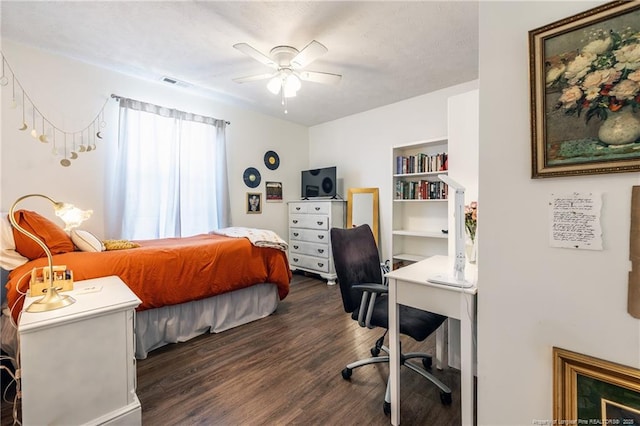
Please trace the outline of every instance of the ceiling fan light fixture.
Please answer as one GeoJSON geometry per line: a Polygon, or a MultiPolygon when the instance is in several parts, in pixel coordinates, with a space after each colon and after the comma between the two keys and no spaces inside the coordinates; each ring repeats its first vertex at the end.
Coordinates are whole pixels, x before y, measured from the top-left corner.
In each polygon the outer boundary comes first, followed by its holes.
{"type": "Polygon", "coordinates": [[[282,84],[282,80],[280,76],[279,75],[272,78],[267,85],[267,89],[272,93],[276,96],[280,91],[282,84]]]}
{"type": "Polygon", "coordinates": [[[283,81],[284,95],[286,97],[295,97],[298,91],[301,87],[301,83],[299,78],[295,75],[291,74],[283,81]]]}

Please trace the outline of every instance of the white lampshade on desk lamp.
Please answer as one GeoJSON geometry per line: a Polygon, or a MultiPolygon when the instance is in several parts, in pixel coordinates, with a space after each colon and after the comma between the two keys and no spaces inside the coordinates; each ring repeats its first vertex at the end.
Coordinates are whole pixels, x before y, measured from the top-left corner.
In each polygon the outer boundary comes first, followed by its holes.
{"type": "Polygon", "coordinates": [[[48,259],[49,281],[49,286],[44,297],[35,301],[26,308],[27,312],[43,312],[68,306],[75,303],[75,299],[67,295],[62,295],[58,293],[54,286],[54,276],[52,256],[51,252],[44,242],[36,236],[19,225],[15,219],[14,214],[16,207],[21,201],[31,197],[41,197],[50,201],[54,206],[56,216],[60,217],[65,223],[65,232],[78,226],[92,214],[92,210],[83,211],[70,204],[58,202],[45,195],[37,194],[30,194],[21,197],[16,200],[11,207],[9,213],[9,219],[11,223],[16,229],[36,242],[44,251],[48,259]]]}

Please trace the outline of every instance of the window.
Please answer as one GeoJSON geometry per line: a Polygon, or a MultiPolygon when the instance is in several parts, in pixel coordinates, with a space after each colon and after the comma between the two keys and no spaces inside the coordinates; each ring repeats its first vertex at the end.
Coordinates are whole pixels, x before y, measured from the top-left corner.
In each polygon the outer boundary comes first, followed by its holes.
{"type": "Polygon", "coordinates": [[[111,179],[111,197],[108,230],[109,236],[136,240],[191,236],[227,226],[229,214],[229,201],[226,164],[225,133],[226,121],[183,112],[120,97],[118,149],[111,179]]]}

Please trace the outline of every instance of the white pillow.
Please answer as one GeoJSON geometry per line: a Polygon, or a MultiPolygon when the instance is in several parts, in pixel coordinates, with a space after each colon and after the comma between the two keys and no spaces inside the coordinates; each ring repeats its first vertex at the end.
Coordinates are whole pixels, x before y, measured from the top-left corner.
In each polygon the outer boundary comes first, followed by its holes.
{"type": "Polygon", "coordinates": [[[94,235],[88,231],[77,229],[72,229],[70,235],[71,239],[77,248],[84,252],[100,252],[105,250],[104,243],[94,235]]]}
{"type": "Polygon", "coordinates": [[[15,241],[13,235],[13,229],[8,217],[8,213],[2,212],[0,216],[0,266],[1,268],[9,271],[14,269],[30,260],[18,253],[15,249],[15,241]]]}

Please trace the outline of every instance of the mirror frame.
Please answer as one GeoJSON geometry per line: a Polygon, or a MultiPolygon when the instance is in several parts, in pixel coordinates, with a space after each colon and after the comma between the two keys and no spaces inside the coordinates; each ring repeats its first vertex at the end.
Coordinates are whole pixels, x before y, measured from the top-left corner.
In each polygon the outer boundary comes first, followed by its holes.
{"type": "Polygon", "coordinates": [[[347,228],[353,228],[353,194],[372,194],[372,199],[373,203],[372,207],[373,211],[372,213],[373,223],[371,226],[377,246],[378,245],[379,225],[379,188],[348,188],[347,211],[347,228]]]}

